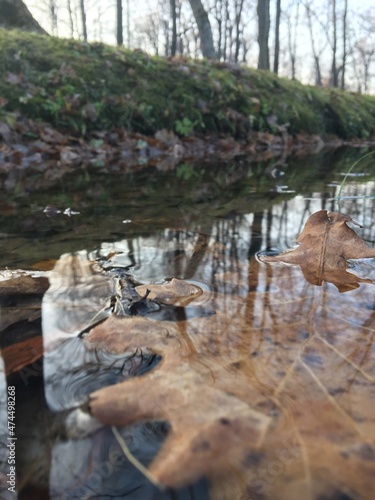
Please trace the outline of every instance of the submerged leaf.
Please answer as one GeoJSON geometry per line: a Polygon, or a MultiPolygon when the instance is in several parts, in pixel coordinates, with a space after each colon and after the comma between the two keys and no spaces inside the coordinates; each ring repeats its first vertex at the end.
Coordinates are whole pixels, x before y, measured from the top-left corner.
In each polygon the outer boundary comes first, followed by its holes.
{"type": "MultiPolygon", "coordinates": [[[[369,308],[373,295],[372,285],[368,284],[342,297],[340,302],[333,287],[316,288],[305,282],[298,266],[273,268],[252,262],[251,290],[246,296],[214,294],[210,296],[216,315],[172,323],[136,317],[120,318],[112,317],[91,331],[84,340],[86,349],[122,354],[136,349],[145,353],[153,352],[163,359],[150,373],[92,392],[89,403],[92,414],[103,423],[121,426],[149,420],[170,422],[170,431],[161,449],[149,469],[154,479],[171,488],[191,484],[202,476],[209,477],[213,499],[253,498],[276,499],[332,497],[351,490],[355,498],[365,497],[367,489],[374,486],[375,468],[375,372],[373,358],[365,353],[372,350],[374,330],[374,312],[369,308]],[[272,280],[273,287],[263,293],[256,284],[272,280]]],[[[232,283],[236,277],[224,274],[220,279],[232,283]]]]}
{"type": "Polygon", "coordinates": [[[202,292],[200,288],[184,280],[173,278],[168,284],[142,285],[136,287],[137,292],[142,296],[148,292],[148,299],[155,300],[165,304],[172,304],[180,306],[185,306],[190,302],[199,296],[202,292]]]}
{"type": "Polygon", "coordinates": [[[261,260],[265,262],[280,262],[299,265],[307,281],[315,285],[321,285],[323,281],[332,282],[342,292],[357,288],[359,282],[370,282],[345,271],[348,270],[347,259],[375,258],[375,249],[368,246],[365,241],[358,236],[353,229],[347,226],[348,222],[356,224],[350,217],[338,212],[327,213],[324,209],[311,215],[297,240],[299,245],[296,249],[288,251],[276,256],[262,256],[261,260]]]}
{"type": "MultiPolygon", "coordinates": [[[[201,289],[186,307],[160,303],[161,310],[143,317],[112,313],[97,326],[98,314],[108,302],[108,297],[122,305],[150,301],[135,292],[131,281],[102,272],[97,263],[89,261],[86,253],[62,256],[50,274],[50,287],[43,299],[44,354],[43,369],[45,397],[51,410],[62,411],[83,404],[101,423],[118,426],[167,421],[169,432],[157,455],[148,467],[154,481],[173,488],[192,484],[203,475],[210,481],[212,500],[252,499],[337,498],[349,492],[352,498],[364,498],[375,486],[375,388],[373,283],[367,283],[343,295],[326,282],[319,288],[305,281],[300,266],[267,266],[251,257],[248,268],[239,261],[232,269],[215,275],[215,289],[201,289]],[[178,319],[165,321],[160,312],[164,310],[178,311],[178,319]],[[211,314],[191,314],[201,303],[211,314]],[[83,325],[86,336],[77,335],[83,325]]],[[[152,289],[156,300],[185,300],[185,293],[194,282],[173,280],[167,285],[144,285],[152,289]]]]}

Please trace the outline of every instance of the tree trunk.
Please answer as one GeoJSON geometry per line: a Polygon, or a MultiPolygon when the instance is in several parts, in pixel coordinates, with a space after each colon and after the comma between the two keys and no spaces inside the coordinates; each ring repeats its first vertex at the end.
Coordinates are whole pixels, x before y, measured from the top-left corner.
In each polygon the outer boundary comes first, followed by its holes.
{"type": "Polygon", "coordinates": [[[348,4],[348,0],[345,0],[344,6],[343,21],[343,48],[342,63],[341,84],[341,89],[344,90],[345,88],[345,72],[346,68],[347,48],[347,16],[348,4]]]}
{"type": "Polygon", "coordinates": [[[307,15],[309,30],[312,48],[314,60],[315,72],[315,85],[320,86],[322,86],[322,81],[319,56],[317,52],[314,40],[313,28],[312,23],[312,16],[310,4],[306,4],[305,6],[307,15]]]}
{"type": "Polygon", "coordinates": [[[337,21],[336,4],[336,0],[332,0],[333,27],[333,33],[332,56],[331,79],[331,87],[338,87],[338,74],[336,58],[337,56],[337,21]]]}
{"type": "Polygon", "coordinates": [[[274,61],[274,65],[273,69],[274,73],[278,74],[279,64],[280,41],[280,28],[281,6],[281,0],[276,0],[276,10],[275,31],[275,44],[274,61]]]}
{"type": "Polygon", "coordinates": [[[38,33],[47,34],[47,33],[34,18],[22,0],[0,0],[0,26],[6,28],[11,29],[16,28],[24,30],[38,32],[38,33]]]}
{"type": "Polygon", "coordinates": [[[67,0],[67,8],[69,17],[69,21],[70,37],[73,38],[74,38],[74,27],[73,16],[72,11],[71,0],[67,0]]]}
{"type": "Polygon", "coordinates": [[[236,4],[236,8],[235,27],[236,31],[235,36],[235,49],[234,60],[237,64],[239,59],[239,54],[241,42],[240,37],[241,33],[240,24],[241,20],[244,1],[245,0],[239,0],[238,4],[236,4]]]}
{"type": "Polygon", "coordinates": [[[203,6],[201,0],[189,0],[197,25],[200,37],[200,44],[203,57],[211,59],[217,59],[217,55],[214,47],[212,31],[208,15],[203,6]]]}
{"type": "Polygon", "coordinates": [[[175,56],[176,55],[177,45],[177,17],[176,4],[176,0],[170,0],[170,10],[172,22],[172,30],[171,51],[171,56],[175,56]]]}
{"type": "Polygon", "coordinates": [[[122,47],[123,43],[123,13],[122,0],[117,0],[117,45],[122,47]]]}
{"type": "Polygon", "coordinates": [[[55,3],[55,0],[49,0],[49,11],[51,23],[51,28],[52,34],[53,36],[57,36],[58,32],[57,31],[57,7],[55,3]]]}
{"type": "Polygon", "coordinates": [[[86,18],[85,5],[84,0],[80,0],[80,6],[82,25],[82,30],[84,41],[87,42],[87,29],[86,18]]]}
{"type": "Polygon", "coordinates": [[[126,0],[127,19],[126,22],[127,41],[127,48],[130,48],[131,44],[131,40],[130,23],[130,14],[131,16],[129,0],[126,0]]]}
{"type": "Polygon", "coordinates": [[[223,31],[224,37],[223,56],[223,60],[226,61],[228,60],[228,36],[229,16],[230,18],[229,9],[229,0],[225,0],[224,11],[224,16],[225,14],[224,20],[224,24],[223,31]]]}
{"type": "Polygon", "coordinates": [[[269,55],[269,50],[268,43],[270,24],[270,13],[269,6],[270,0],[258,0],[257,8],[258,20],[258,40],[259,48],[258,69],[263,69],[270,70],[269,55]]]}

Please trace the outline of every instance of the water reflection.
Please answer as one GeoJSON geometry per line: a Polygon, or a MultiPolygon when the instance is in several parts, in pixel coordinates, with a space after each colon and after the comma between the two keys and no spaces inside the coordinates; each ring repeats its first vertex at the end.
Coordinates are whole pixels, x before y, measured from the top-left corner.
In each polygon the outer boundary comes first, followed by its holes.
{"type": "MultiPolygon", "coordinates": [[[[193,235],[183,254],[170,252],[170,237],[164,246],[160,234],[150,249],[140,246],[134,271],[139,282],[164,281],[174,268],[173,259],[178,259],[182,278],[186,272],[197,282],[205,282],[207,286],[198,299],[209,305],[214,314],[182,317],[174,322],[150,315],[136,320],[125,316],[114,323],[103,322],[83,338],[76,337],[74,342],[54,348],[55,357],[46,354],[44,371],[47,402],[54,411],[82,403],[80,399],[74,401],[79,386],[86,388],[80,394],[85,396],[101,386],[92,407],[95,416],[104,422],[126,425],[146,419],[170,421],[173,433],[167,439],[160,459],[156,458],[151,467],[159,479],[174,487],[193,482],[204,475],[211,479],[213,495],[232,484],[230,469],[239,478],[234,497],[239,499],[246,491],[270,498],[296,498],[297,492],[333,492],[332,473],[341,477],[344,469],[348,484],[361,496],[365,491],[363,486],[369,479],[369,468],[361,468],[362,459],[355,450],[362,446],[372,446],[365,437],[374,424],[375,406],[371,403],[375,377],[372,355],[374,315],[373,285],[366,283],[342,296],[333,285],[324,282],[320,288],[307,282],[298,266],[269,266],[248,255],[250,243],[244,244],[243,227],[249,228],[249,222],[243,219],[238,226],[231,221],[213,226],[209,236],[193,235]],[[163,357],[163,361],[139,379],[127,378],[138,374],[141,363],[128,370],[123,385],[112,385],[122,380],[107,376],[137,352],[163,357]],[[172,463],[168,456],[182,439],[187,439],[195,449],[203,437],[208,446],[192,455],[188,445],[172,463]],[[221,434],[221,446],[216,440],[216,419],[233,422],[235,432],[221,434]],[[91,384],[90,366],[95,366],[95,358],[80,357],[80,350],[86,354],[96,352],[98,366],[104,367],[105,377],[95,375],[95,383],[91,384]],[[327,463],[317,456],[317,442],[329,457],[327,463]],[[162,407],[155,406],[159,392],[164,402],[162,407]],[[118,401],[124,398],[126,403],[118,414],[118,401]],[[355,478],[350,471],[354,464],[359,466],[355,478]],[[347,464],[342,464],[339,457],[347,453],[347,464]],[[331,463],[337,463],[342,467],[332,471],[331,463]],[[61,397],[62,392],[72,394],[71,399],[61,397]],[[114,394],[105,392],[109,384],[114,394]],[[228,459],[223,461],[224,445],[228,459]],[[260,476],[263,470],[269,471],[267,476],[260,476]],[[51,394],[59,402],[51,403],[51,394]],[[69,352],[76,357],[72,363],[69,352]]],[[[79,267],[78,278],[69,283],[71,296],[85,297],[85,283],[79,267]]],[[[130,248],[119,241],[112,249],[106,265],[120,270],[119,248],[130,248]]],[[[90,283],[93,261],[86,260],[82,267],[89,268],[87,289],[97,309],[100,305],[90,283]]],[[[76,310],[69,319],[69,308],[64,306],[60,313],[70,325],[76,318],[76,310]]],[[[71,444],[53,452],[68,459],[71,444]]],[[[90,453],[90,439],[81,451],[75,450],[74,455],[90,453]]],[[[61,274],[65,284],[60,290],[62,298],[66,297],[66,276],[61,274]]],[[[53,302],[59,304],[59,291],[53,288],[53,302]]],[[[95,438],[106,436],[106,430],[96,431],[95,438]]],[[[99,281],[113,279],[110,274],[102,274],[99,281]]],[[[52,470],[53,480],[59,483],[61,477],[52,470]]],[[[179,244],[188,235],[179,233],[179,244]]],[[[103,248],[94,255],[103,259],[103,248]]],[[[125,260],[127,273],[132,271],[125,260]]]]}
{"type": "MultiPolygon", "coordinates": [[[[50,275],[50,287],[42,300],[44,359],[36,376],[17,379],[19,446],[17,468],[20,492],[32,484],[55,498],[187,498],[190,490],[160,492],[126,461],[108,426],[114,414],[131,451],[171,487],[194,483],[191,498],[207,498],[207,483],[194,484],[203,474],[210,480],[211,498],[335,498],[345,494],[364,498],[373,489],[375,476],[374,421],[374,286],[368,282],[342,295],[330,282],[317,287],[307,282],[298,266],[265,265],[253,256],[260,251],[278,251],[292,247],[308,216],[321,209],[337,210],[341,177],[317,166],[325,185],[298,181],[287,171],[282,181],[298,194],[277,192],[277,179],[267,180],[242,166],[238,178],[221,179],[211,191],[212,175],[198,181],[205,189],[184,194],[184,183],[168,177],[171,195],[155,188],[151,197],[146,194],[152,183],[143,178],[118,197],[121,202],[113,210],[92,205],[86,213],[77,202],[66,205],[80,208],[81,215],[68,220],[47,219],[51,255],[70,251],[59,258],[50,275]],[[136,319],[127,313],[120,318],[112,300],[124,299],[118,283],[127,276],[136,285],[164,284],[177,277],[201,288],[202,294],[185,304],[164,305],[136,319]],[[88,412],[87,401],[95,390],[98,402],[91,407],[95,417],[88,412]],[[126,403],[117,413],[115,404],[126,403]]],[[[358,234],[374,242],[374,180],[361,176],[361,182],[348,182],[343,190],[339,208],[365,226],[358,234]]],[[[19,262],[24,241],[13,235],[6,258],[14,257],[13,264],[19,262]]],[[[363,279],[373,279],[373,265],[355,262],[350,270],[363,279]]],[[[40,236],[35,222],[28,222],[31,235],[40,236]]],[[[10,303],[1,302],[4,312],[10,303]]]]}

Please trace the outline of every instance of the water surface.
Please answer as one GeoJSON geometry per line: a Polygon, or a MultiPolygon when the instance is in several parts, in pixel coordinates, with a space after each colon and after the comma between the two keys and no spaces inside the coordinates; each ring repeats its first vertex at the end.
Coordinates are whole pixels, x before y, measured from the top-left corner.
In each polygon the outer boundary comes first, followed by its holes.
{"type": "MultiPolygon", "coordinates": [[[[342,294],[331,282],[318,287],[307,282],[298,266],[266,265],[255,256],[260,252],[278,252],[293,246],[309,215],[322,209],[347,213],[364,227],[356,232],[373,245],[375,168],[370,158],[360,163],[338,194],[345,173],[363,151],[344,149],[282,160],[274,157],[267,164],[249,160],[223,163],[183,164],[166,171],[147,166],[129,171],[99,171],[87,167],[53,180],[20,175],[2,182],[5,196],[1,206],[1,292],[2,402],[6,396],[6,384],[16,386],[17,462],[18,493],[20,498],[117,498],[249,498],[364,498],[375,485],[374,327],[373,263],[352,263],[352,271],[370,281],[342,294]],[[223,450],[216,442],[222,461],[188,455],[189,448],[164,471],[162,461],[157,465],[173,488],[162,491],[148,481],[125,457],[111,429],[87,414],[87,401],[94,391],[144,376],[152,400],[158,389],[157,374],[169,382],[186,379],[186,437],[178,425],[179,404],[163,418],[167,402],[157,417],[118,427],[131,452],[145,465],[150,464],[164,442],[177,429],[188,443],[201,418],[208,420],[200,433],[212,447],[214,419],[238,425],[226,442],[227,431],[223,430],[223,450]],[[112,315],[120,278],[134,285],[167,284],[176,277],[201,290],[190,302],[165,305],[137,314],[141,350],[133,338],[120,352],[105,343],[89,344],[90,329],[112,315]],[[181,361],[167,376],[162,370],[176,344],[181,361]],[[162,330],[168,337],[160,353],[154,344],[162,330]],[[32,271],[31,275],[11,272],[16,269],[32,271]],[[195,386],[200,388],[202,399],[196,398],[195,386]],[[220,394],[220,406],[212,394],[220,394]]],[[[132,332],[132,317],[124,312],[123,324],[132,332]]],[[[1,416],[6,440],[5,414],[1,416]]]]}

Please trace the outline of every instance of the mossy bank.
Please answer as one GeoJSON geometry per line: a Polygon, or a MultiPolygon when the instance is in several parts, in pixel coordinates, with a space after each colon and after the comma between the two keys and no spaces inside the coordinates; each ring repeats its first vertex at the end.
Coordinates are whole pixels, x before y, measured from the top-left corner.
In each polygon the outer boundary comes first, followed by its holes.
{"type": "Polygon", "coordinates": [[[0,116],[17,110],[24,117],[49,122],[59,129],[82,136],[91,130],[108,130],[119,127],[151,136],[161,129],[171,130],[181,136],[198,135],[229,135],[244,141],[252,131],[295,134],[312,134],[324,137],[332,134],[344,140],[357,138],[367,140],[375,136],[375,97],[354,94],[334,89],[323,89],[280,78],[270,72],[260,71],[244,66],[211,62],[206,60],[172,59],[151,56],[140,51],[130,51],[96,43],[90,44],[23,32],[0,29],[0,116]]]}

